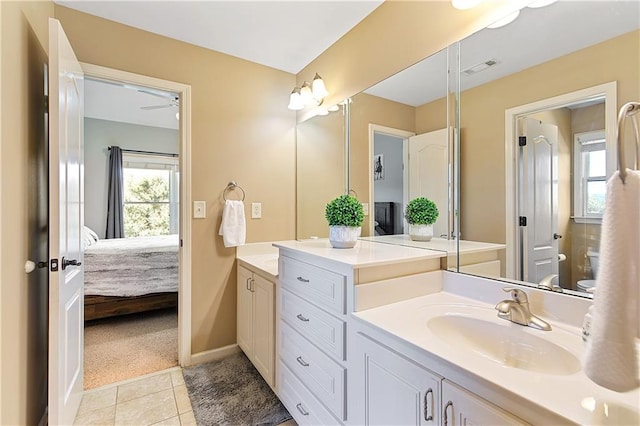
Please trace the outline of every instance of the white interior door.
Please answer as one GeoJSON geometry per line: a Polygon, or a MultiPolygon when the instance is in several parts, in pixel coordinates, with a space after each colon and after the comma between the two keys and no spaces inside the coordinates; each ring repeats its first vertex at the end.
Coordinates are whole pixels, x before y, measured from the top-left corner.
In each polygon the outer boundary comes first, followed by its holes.
{"type": "Polygon", "coordinates": [[[439,212],[438,218],[434,225],[434,237],[447,236],[449,232],[448,227],[449,202],[448,161],[448,133],[447,128],[414,136],[409,138],[409,200],[419,197],[425,197],[435,202],[439,212]]]}
{"type": "Polygon", "coordinates": [[[81,401],[83,388],[83,281],[81,233],[83,222],[83,91],[84,83],[82,69],[59,22],[54,19],[49,19],[49,197],[49,247],[50,252],[49,293],[49,369],[48,398],[49,424],[56,425],[72,424],[81,401]]]}
{"type": "Polygon", "coordinates": [[[526,117],[520,119],[521,135],[526,135],[526,145],[521,147],[521,179],[520,216],[526,217],[526,226],[522,226],[522,280],[536,283],[549,274],[558,274],[558,243],[557,239],[558,219],[558,182],[557,178],[558,134],[557,126],[543,123],[538,120],[526,117]]]}

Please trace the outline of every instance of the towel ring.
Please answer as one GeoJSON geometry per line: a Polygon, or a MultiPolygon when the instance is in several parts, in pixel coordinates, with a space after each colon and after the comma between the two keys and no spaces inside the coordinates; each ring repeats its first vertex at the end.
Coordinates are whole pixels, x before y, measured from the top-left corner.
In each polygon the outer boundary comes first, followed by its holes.
{"type": "Polygon", "coordinates": [[[636,155],[635,164],[636,169],[640,164],[640,137],[637,120],[635,116],[640,112],[640,103],[636,102],[630,102],[622,106],[619,112],[618,119],[617,146],[618,162],[619,175],[624,184],[627,175],[626,168],[624,143],[625,119],[630,116],[635,133],[635,151],[636,155]]]}
{"type": "Polygon", "coordinates": [[[227,186],[223,192],[223,198],[226,202],[227,200],[226,196],[228,192],[233,190],[238,189],[243,192],[242,193],[242,199],[239,201],[244,201],[245,199],[245,192],[242,187],[241,187],[234,181],[230,181],[227,186]]]}

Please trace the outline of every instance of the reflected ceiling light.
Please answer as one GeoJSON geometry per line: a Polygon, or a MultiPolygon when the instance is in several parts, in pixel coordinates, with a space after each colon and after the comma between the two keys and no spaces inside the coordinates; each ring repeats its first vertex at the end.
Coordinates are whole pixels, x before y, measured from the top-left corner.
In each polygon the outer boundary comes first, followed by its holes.
{"type": "Polygon", "coordinates": [[[519,15],[520,11],[518,10],[500,19],[489,25],[486,27],[489,28],[494,29],[502,27],[507,25],[515,20],[519,15]]]}
{"type": "Polygon", "coordinates": [[[452,6],[457,9],[462,10],[470,9],[476,6],[482,2],[482,0],[451,0],[452,6]]]}
{"type": "Polygon", "coordinates": [[[536,0],[527,6],[527,7],[532,8],[539,8],[547,6],[557,2],[557,0],[536,0]]]}
{"type": "Polygon", "coordinates": [[[333,105],[329,107],[328,106],[328,111],[331,112],[335,112],[340,110],[338,109],[340,109],[338,105],[333,105]]]}
{"type": "Polygon", "coordinates": [[[311,106],[320,106],[328,94],[326,87],[322,78],[316,73],[311,84],[305,80],[301,87],[295,87],[291,93],[288,108],[292,110],[301,110],[306,107],[311,106]]]}

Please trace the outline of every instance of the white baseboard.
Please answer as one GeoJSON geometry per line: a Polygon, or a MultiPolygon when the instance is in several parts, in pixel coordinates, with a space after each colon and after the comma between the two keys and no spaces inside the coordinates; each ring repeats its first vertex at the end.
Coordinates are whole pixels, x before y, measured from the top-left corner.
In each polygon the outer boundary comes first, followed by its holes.
{"type": "Polygon", "coordinates": [[[224,347],[205,351],[194,354],[191,355],[189,364],[182,367],[185,367],[191,365],[199,364],[207,362],[214,361],[239,352],[241,350],[237,344],[233,344],[224,347]]]}

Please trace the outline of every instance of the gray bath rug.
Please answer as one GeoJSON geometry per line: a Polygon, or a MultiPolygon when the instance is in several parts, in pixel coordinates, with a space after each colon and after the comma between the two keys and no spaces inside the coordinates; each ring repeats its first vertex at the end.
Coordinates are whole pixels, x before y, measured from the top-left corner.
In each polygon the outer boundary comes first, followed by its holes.
{"type": "Polygon", "coordinates": [[[197,424],[202,426],[223,425],[277,425],[292,418],[289,413],[259,373],[244,354],[240,352],[221,360],[189,367],[183,369],[183,374],[197,424]]]}

